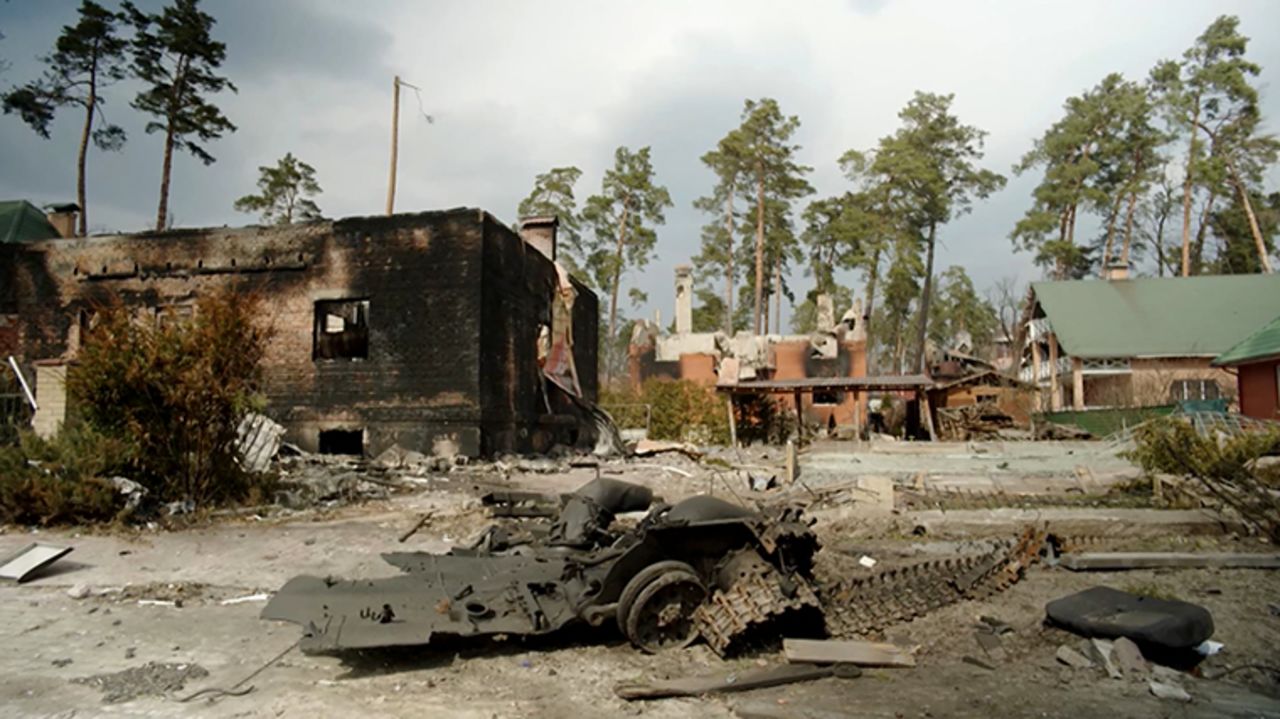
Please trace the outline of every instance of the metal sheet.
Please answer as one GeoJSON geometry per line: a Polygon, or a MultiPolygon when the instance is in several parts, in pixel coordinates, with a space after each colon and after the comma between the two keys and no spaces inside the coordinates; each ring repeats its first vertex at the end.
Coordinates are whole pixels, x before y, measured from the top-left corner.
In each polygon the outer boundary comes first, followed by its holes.
{"type": "Polygon", "coordinates": [[[31,574],[71,552],[73,548],[40,543],[32,543],[0,562],[0,579],[7,579],[20,583],[26,581],[31,574]]]}

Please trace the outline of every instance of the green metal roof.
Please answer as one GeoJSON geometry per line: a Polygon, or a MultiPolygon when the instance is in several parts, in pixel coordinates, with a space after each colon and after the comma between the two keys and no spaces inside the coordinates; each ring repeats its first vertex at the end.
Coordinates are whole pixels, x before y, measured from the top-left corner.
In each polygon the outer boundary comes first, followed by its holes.
{"type": "Polygon", "coordinates": [[[1280,316],[1276,316],[1270,323],[1253,333],[1218,357],[1213,361],[1213,365],[1232,365],[1245,364],[1255,361],[1280,355],[1280,316]]]}
{"type": "Polygon", "coordinates": [[[1129,357],[1214,357],[1226,351],[1273,318],[1280,307],[1280,274],[1253,274],[1117,280],[1098,279],[1033,283],[1033,291],[1060,344],[1069,355],[1085,358],[1129,357]]]}
{"type": "Polygon", "coordinates": [[[49,222],[46,216],[39,208],[24,200],[0,201],[0,243],[15,243],[57,238],[59,234],[49,222]]]}

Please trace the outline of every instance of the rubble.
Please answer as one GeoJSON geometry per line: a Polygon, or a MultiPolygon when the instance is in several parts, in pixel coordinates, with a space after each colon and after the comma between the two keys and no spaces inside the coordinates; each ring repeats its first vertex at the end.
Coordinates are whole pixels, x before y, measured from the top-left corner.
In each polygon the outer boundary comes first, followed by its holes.
{"type": "Polygon", "coordinates": [[[190,663],[164,663],[155,661],[116,672],[71,679],[72,683],[81,684],[100,690],[103,694],[102,702],[108,704],[122,703],[144,696],[164,696],[182,689],[188,681],[207,677],[210,673],[198,664],[190,663]]]}

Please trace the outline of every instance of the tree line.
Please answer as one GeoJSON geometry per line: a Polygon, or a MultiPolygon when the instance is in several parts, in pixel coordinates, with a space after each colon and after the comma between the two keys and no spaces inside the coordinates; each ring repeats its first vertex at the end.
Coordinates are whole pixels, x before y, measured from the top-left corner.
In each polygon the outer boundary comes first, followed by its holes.
{"type": "MultiPolygon", "coordinates": [[[[943,347],[965,332],[977,348],[988,347],[1002,334],[1014,338],[1019,294],[1008,280],[981,297],[962,266],[935,271],[936,246],[946,225],[1006,185],[1006,176],[983,167],[985,131],[961,121],[952,110],[954,95],[918,92],[899,113],[899,128],[870,147],[849,149],[837,161],[850,185],[843,193],[816,199],[795,138],[802,124],[770,98],[745,100],[738,123],[700,158],[716,181],[693,205],[708,217],[694,261],[696,284],[695,331],[781,332],[781,299],[796,303],[792,331],[815,330],[817,294],[829,294],[841,308],[852,305],[855,293],[836,279],[841,272],[861,274],[873,363],[879,372],[923,371],[930,342],[943,347]],[[789,278],[794,267],[813,279],[813,289],[798,304],[789,278]]],[[[1266,194],[1262,181],[1277,159],[1277,140],[1262,131],[1255,80],[1261,69],[1245,58],[1247,42],[1233,16],[1217,18],[1179,61],[1161,61],[1141,83],[1111,73],[1092,89],[1064,102],[1064,113],[1012,169],[1014,174],[1042,173],[1030,207],[1009,235],[1015,251],[1029,251],[1051,279],[1077,279],[1151,255],[1157,275],[1269,271],[1280,214],[1280,193],[1266,194]],[[1181,243],[1169,238],[1181,217],[1181,243]]],[[[672,200],[657,180],[648,149],[620,148],[602,186],[579,213],[574,191],[583,172],[569,165],[536,176],[532,192],[518,206],[519,215],[555,214],[561,217],[566,261],[609,299],[608,321],[602,328],[605,368],[621,369],[626,327],[618,322],[620,290],[629,271],[642,271],[654,254],[655,232],[672,200]]],[[[627,295],[639,303],[645,298],[634,286],[627,295]]]]}
{"type": "MultiPolygon", "coordinates": [[[[170,221],[169,203],[174,152],[185,152],[209,166],[216,160],[206,145],[238,129],[211,100],[222,91],[237,92],[235,84],[217,72],[226,59],[226,46],[211,35],[216,20],[200,8],[199,0],[177,0],[155,13],[144,12],[127,0],[113,11],[91,0],[82,0],[75,23],[63,27],[52,52],[40,59],[44,67],[40,77],[0,93],[0,105],[6,114],[15,114],[45,140],[50,138],[52,122],[62,109],[77,113],[82,118],[76,162],[76,197],[80,210],[77,234],[87,235],[89,213],[86,186],[87,157],[91,146],[103,151],[121,151],[128,138],[122,126],[107,121],[104,109],[110,86],[130,79],[140,86],[129,106],[148,117],[144,132],[163,136],[159,192],[155,230],[166,230],[170,221]]],[[[245,196],[234,203],[237,210],[260,213],[267,222],[282,222],[319,217],[319,208],[308,198],[321,192],[312,168],[288,154],[273,167],[260,167],[259,194],[245,196]]]]}

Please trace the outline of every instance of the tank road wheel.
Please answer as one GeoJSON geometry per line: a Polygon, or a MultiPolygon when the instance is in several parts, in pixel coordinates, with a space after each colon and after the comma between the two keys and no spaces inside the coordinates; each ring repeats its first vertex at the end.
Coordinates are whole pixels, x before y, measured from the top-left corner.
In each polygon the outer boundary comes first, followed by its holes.
{"type": "Polygon", "coordinates": [[[708,591],[694,572],[681,569],[669,569],[648,583],[633,601],[627,618],[625,633],[632,643],[646,652],[653,653],[686,647],[698,637],[698,629],[693,616],[695,611],[706,599],[708,591]]]}
{"type": "Polygon", "coordinates": [[[696,575],[694,569],[689,565],[683,562],[674,560],[665,560],[646,566],[636,573],[627,583],[620,594],[616,609],[616,619],[619,630],[625,635],[627,634],[627,623],[632,607],[636,599],[649,583],[668,571],[679,570],[696,575]]]}

